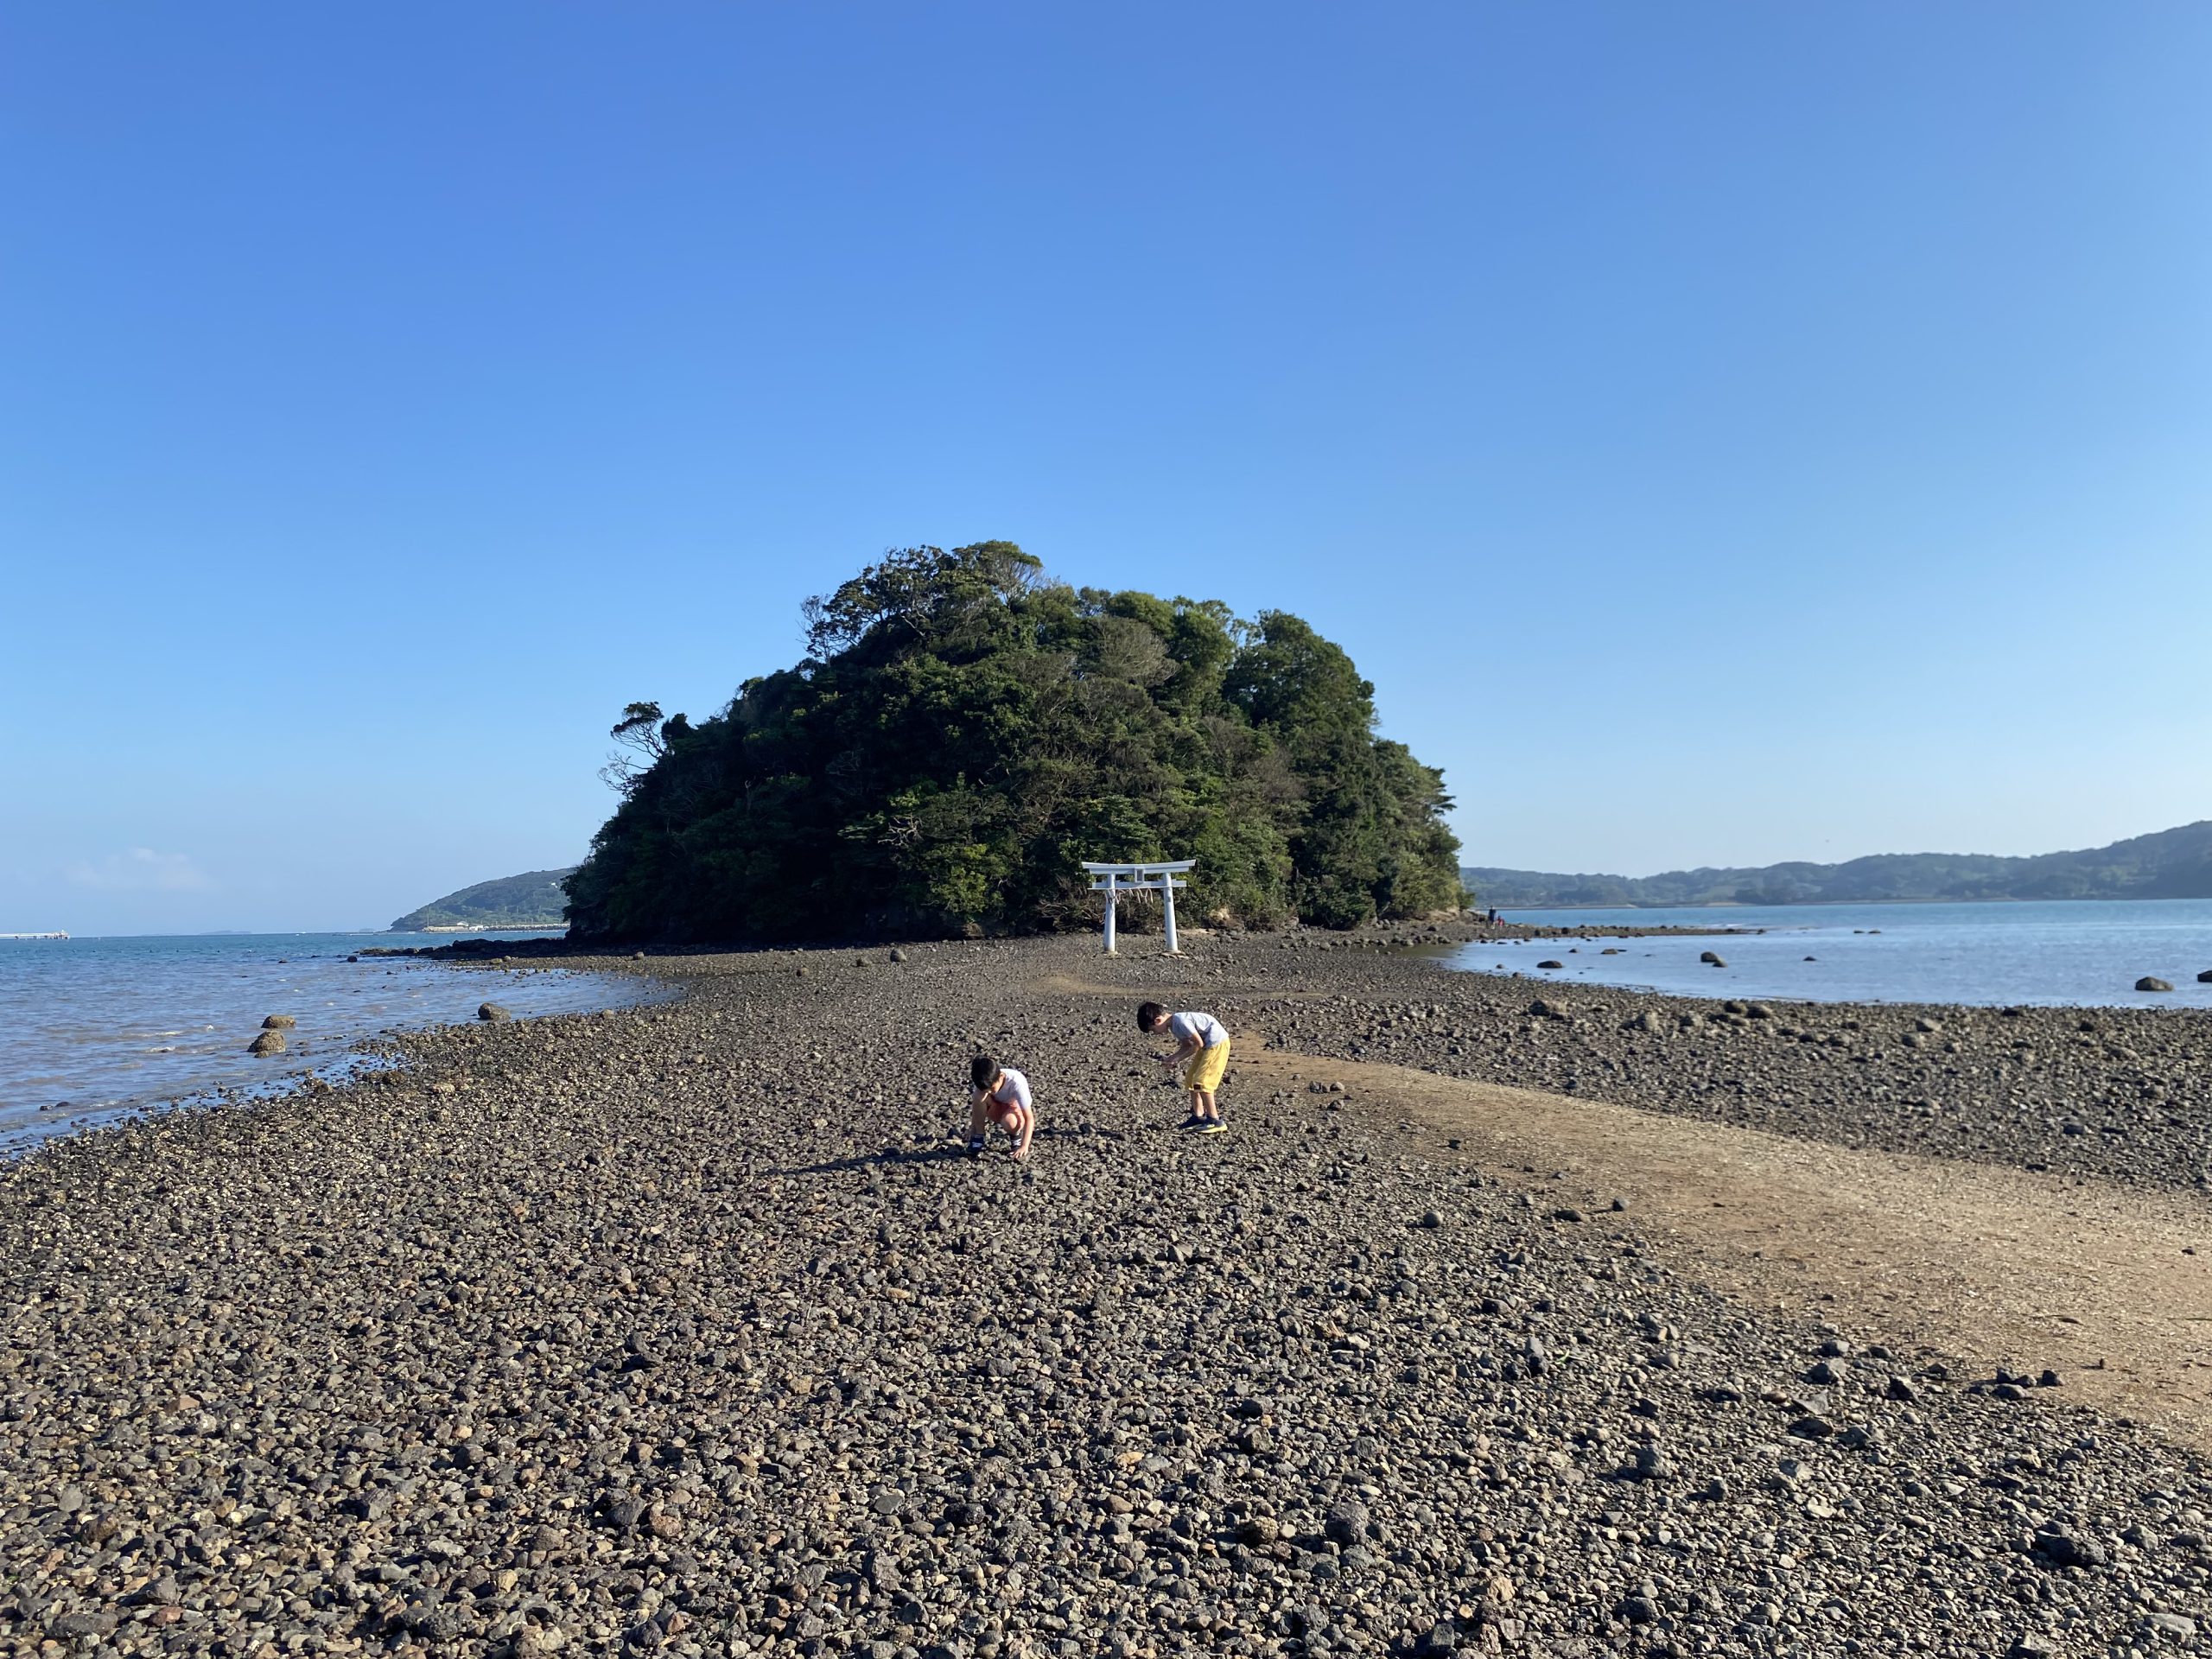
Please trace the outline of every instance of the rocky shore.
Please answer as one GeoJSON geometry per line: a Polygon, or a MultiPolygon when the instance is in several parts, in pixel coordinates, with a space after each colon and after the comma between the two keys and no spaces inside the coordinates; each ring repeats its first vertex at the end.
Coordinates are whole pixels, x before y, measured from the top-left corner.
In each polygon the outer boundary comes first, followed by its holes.
{"type": "Polygon", "coordinates": [[[2071,1402],[2063,1376],[1972,1374],[1858,1331],[1734,1306],[1685,1278],[1632,1211],[1548,1211],[1497,1173],[1426,1152],[1353,1096],[1225,1092],[1231,1135],[1191,1140],[1134,1029],[1128,1003],[1161,988],[1288,1049],[1364,1055],[1830,1136],[2162,1183],[2195,1179],[2203,1145],[2196,1026],[2146,1016],[1971,1015],[1744,1010],[1445,975],[1394,943],[1213,938],[1178,963],[1071,940],[606,962],[678,980],[682,1002],[626,1013],[455,1028],[405,1039],[406,1067],[250,1109],[175,1115],[57,1144],[0,1173],[0,1652],[972,1656],[1240,1654],[2077,1655],[2212,1650],[2212,1475],[2198,1455],[2071,1402]],[[1030,1073],[1042,1117],[1032,1161],[953,1155],[967,1057],[980,1045],[1030,1073]]]}
{"type": "Polygon", "coordinates": [[[1255,1018],[1288,1046],[1728,1122],[1836,1142],[2163,1185],[2212,1185],[2212,1019],[2196,1011],[1723,1001],[1446,971],[1408,947],[1346,952],[1326,943],[1255,939],[1225,954],[1260,964],[1294,961],[1306,995],[1254,1007],[1255,1018]]]}

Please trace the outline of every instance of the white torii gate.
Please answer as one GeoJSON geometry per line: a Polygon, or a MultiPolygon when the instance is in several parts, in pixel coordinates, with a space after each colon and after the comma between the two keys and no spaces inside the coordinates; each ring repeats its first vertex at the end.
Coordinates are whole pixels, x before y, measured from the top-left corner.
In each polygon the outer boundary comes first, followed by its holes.
{"type": "Polygon", "coordinates": [[[1181,861],[1120,864],[1084,862],[1081,868],[1092,876],[1092,887],[1106,893],[1103,930],[1104,954],[1116,955],[1116,901],[1119,893],[1157,890],[1162,894],[1166,950],[1169,954],[1179,954],[1173,896],[1175,889],[1188,884],[1175,878],[1194,868],[1196,859],[1181,861]]]}

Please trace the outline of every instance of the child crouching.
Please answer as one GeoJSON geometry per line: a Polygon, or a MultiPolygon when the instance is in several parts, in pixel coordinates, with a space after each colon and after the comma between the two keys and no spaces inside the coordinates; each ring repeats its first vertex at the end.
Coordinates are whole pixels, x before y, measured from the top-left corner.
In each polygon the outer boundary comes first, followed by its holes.
{"type": "Polygon", "coordinates": [[[1036,1121],[1031,1091],[1026,1074],[1003,1066],[989,1057],[978,1055],[971,1062],[972,1104],[967,1151],[970,1156],[980,1156],[985,1148],[988,1127],[995,1123],[1015,1141],[1011,1154],[1017,1160],[1026,1159],[1036,1121]]]}

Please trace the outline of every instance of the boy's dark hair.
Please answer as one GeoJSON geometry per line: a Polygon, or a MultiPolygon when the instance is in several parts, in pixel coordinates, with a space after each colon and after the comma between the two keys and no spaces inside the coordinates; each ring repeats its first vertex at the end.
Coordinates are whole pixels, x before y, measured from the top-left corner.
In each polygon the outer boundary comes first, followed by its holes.
{"type": "Polygon", "coordinates": [[[1164,1006],[1155,1001],[1146,1001],[1141,1004],[1137,1011],[1137,1020],[1141,1031],[1148,1032],[1152,1031],[1156,1022],[1166,1016],[1167,1012],[1164,1006]]]}
{"type": "Polygon", "coordinates": [[[996,1060],[986,1055],[979,1054],[971,1059],[971,1080],[974,1087],[979,1090],[988,1088],[1000,1074],[1002,1068],[996,1060]]]}

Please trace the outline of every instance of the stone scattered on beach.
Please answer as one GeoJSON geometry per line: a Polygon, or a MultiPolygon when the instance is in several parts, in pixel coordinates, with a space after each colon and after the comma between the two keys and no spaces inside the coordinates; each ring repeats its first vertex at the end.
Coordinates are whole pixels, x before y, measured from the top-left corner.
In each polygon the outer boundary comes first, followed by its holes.
{"type": "Polygon", "coordinates": [[[2209,969],[2199,973],[2196,976],[2197,982],[2201,983],[2212,983],[2212,969],[2209,969]]]}
{"type": "Polygon", "coordinates": [[[1565,966],[1561,961],[1555,959],[1546,959],[1539,962],[1536,965],[1540,969],[1561,969],[1565,966]]]}
{"type": "Polygon", "coordinates": [[[263,1029],[270,1031],[283,1031],[294,1029],[296,1026],[296,1018],[289,1014],[273,1014],[267,1016],[262,1023],[263,1029]]]}
{"type": "Polygon", "coordinates": [[[271,1029],[262,1031],[249,1045],[247,1052],[257,1057],[268,1057],[283,1054],[287,1052],[287,1041],[282,1031],[271,1029]]]}
{"type": "Polygon", "coordinates": [[[480,1021],[490,1023],[500,1023],[511,1020],[513,1017],[510,1010],[496,1002],[486,1001],[480,1005],[476,1016],[480,1021]]]}
{"type": "Polygon", "coordinates": [[[2147,1433],[2087,1407],[1998,1408],[1929,1365],[1904,1384],[1876,1336],[1704,1291],[1658,1224],[1502,1160],[1495,1173],[1313,1077],[1337,1058],[1559,1090],[1802,1136],[2169,1183],[2206,1166],[2208,1126],[2177,1107],[2202,1069],[2202,1024],[2139,1005],[2077,1032],[2080,1010],[1936,1010],[1943,1039],[1912,1052],[1894,1040],[1921,1009],[1707,1003],[1555,981],[1535,1023],[1527,989],[1378,949],[1361,934],[1288,939],[1254,973],[1251,939],[1101,965],[1083,938],[918,949],[896,976],[858,969],[853,949],[655,959],[682,1000],[615,1014],[473,1023],[395,1039],[396,1066],[327,1088],[60,1142],[0,1179],[0,1627],[26,1649],[262,1652],[308,1630],[333,1652],[797,1656],[1425,1655],[1673,1650],[1827,1651],[1847,1630],[1870,1651],[1990,1656],[2024,1624],[2171,1650],[2199,1594],[2212,1478],[2147,1433]],[[1226,1021],[1265,1035],[1225,1096],[1236,1134],[1194,1147],[1146,1075],[1122,1003],[1051,987],[1109,974],[1129,998],[1198,984],[1226,1021]],[[1040,1133],[1030,1165],[957,1156],[971,1040],[1006,1052],[1039,1086],[1040,1133]],[[791,1062],[838,1109],[792,1115],[791,1062]],[[2050,1121],[2055,1099],[2093,1128],[2069,1141],[2050,1121]],[[761,1048],[763,1028],[800,1033],[791,1058],[761,1048]],[[2079,1544],[2037,1542],[2054,1516],[2079,1544]]]}
{"type": "Polygon", "coordinates": [[[2134,988],[2139,992],[2157,993],[2171,992],[2174,988],[2171,983],[2156,976],[2146,976],[2135,982],[2134,988]]]}

